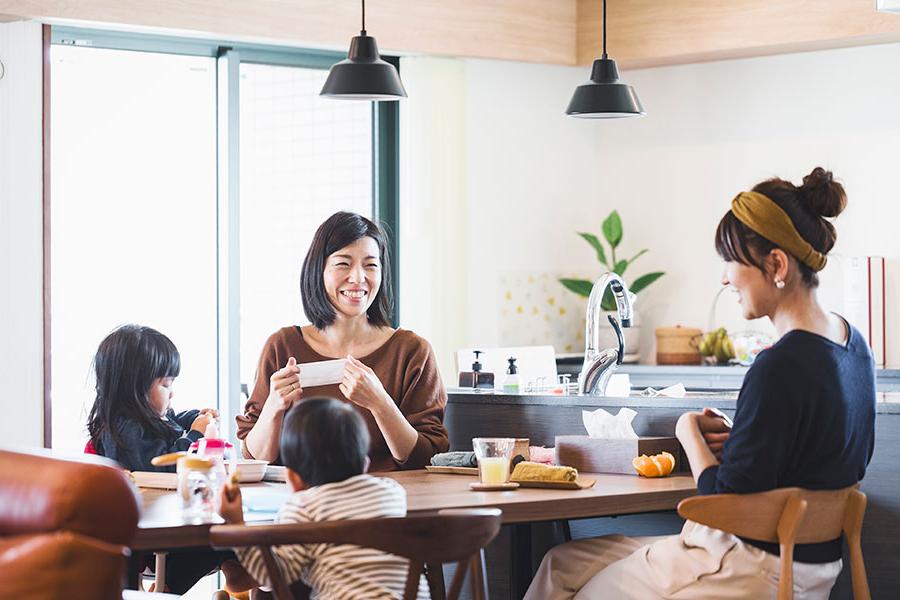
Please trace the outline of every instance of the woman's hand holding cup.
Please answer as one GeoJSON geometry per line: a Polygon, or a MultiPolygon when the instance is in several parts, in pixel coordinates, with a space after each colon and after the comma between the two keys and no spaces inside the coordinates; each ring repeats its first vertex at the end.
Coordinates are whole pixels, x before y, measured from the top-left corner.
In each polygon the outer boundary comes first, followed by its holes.
{"type": "Polygon", "coordinates": [[[290,357],[284,367],[273,374],[270,379],[270,392],[266,403],[271,402],[284,411],[288,409],[302,396],[302,389],[300,379],[300,368],[294,357],[290,357]]]}

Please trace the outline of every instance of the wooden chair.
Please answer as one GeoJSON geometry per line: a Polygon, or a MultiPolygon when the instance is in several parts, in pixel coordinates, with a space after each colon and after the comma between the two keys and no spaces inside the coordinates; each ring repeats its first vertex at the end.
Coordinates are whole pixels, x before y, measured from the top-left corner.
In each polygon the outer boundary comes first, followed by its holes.
{"type": "MultiPolygon", "coordinates": [[[[439,569],[443,563],[457,562],[457,568],[446,597],[450,600],[458,599],[465,575],[469,572],[473,600],[487,600],[487,592],[483,549],[498,533],[501,522],[499,509],[479,509],[475,510],[444,510],[433,516],[334,521],[298,524],[279,524],[262,526],[228,525],[213,526],[210,531],[210,539],[213,546],[221,548],[256,546],[260,547],[276,600],[288,600],[292,598],[288,584],[279,568],[271,547],[282,545],[316,543],[349,544],[375,549],[409,559],[410,563],[405,586],[404,600],[414,600],[426,564],[439,569]]],[[[442,597],[442,590],[432,590],[436,597],[442,597]]],[[[433,579],[428,576],[429,588],[433,586],[433,579]]]]}
{"type": "Polygon", "coordinates": [[[838,490],[813,491],[800,488],[782,488],[754,494],[718,494],[691,497],[681,501],[677,507],[679,516],[741,537],[767,542],[780,544],[781,565],[778,600],[789,600],[793,598],[793,552],[795,544],[817,543],[836,539],[843,532],[849,546],[853,593],[855,600],[868,600],[870,596],[860,542],[861,530],[867,497],[854,486],[838,490]]]}

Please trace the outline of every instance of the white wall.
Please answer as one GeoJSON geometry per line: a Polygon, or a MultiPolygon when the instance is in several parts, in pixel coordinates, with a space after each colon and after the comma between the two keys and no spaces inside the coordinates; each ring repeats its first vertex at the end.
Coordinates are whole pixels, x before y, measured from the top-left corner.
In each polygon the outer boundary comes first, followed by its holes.
{"type": "MultiPolygon", "coordinates": [[[[894,44],[623,72],[623,79],[634,86],[649,114],[646,118],[605,121],[568,120],[563,113],[574,87],[588,78],[589,69],[474,60],[466,61],[466,234],[452,251],[465,252],[467,345],[501,345],[499,274],[508,269],[598,275],[598,266],[590,249],[574,231],[599,231],[602,218],[613,208],[620,210],[625,226],[625,250],[650,249],[630,276],[658,268],[667,272],[642,298],[642,359],[653,359],[653,328],[678,323],[706,328],[712,298],[719,287],[721,263],[712,246],[715,227],[735,193],[774,175],[797,181],[817,164],[833,170],[848,190],[849,207],[836,223],[839,235],[835,251],[847,255],[884,255],[888,262],[888,365],[900,367],[900,238],[895,232],[900,219],[897,174],[900,158],[900,45],[894,44]]],[[[727,308],[721,308],[723,321],[734,318],[727,308]]]]}
{"type": "Polygon", "coordinates": [[[42,265],[42,161],[41,155],[42,57],[41,24],[17,22],[0,25],[0,58],[5,68],[5,75],[0,81],[0,283],[0,380],[3,384],[0,402],[0,444],[10,446],[39,446],[43,444],[42,265]]]}
{"type": "Polygon", "coordinates": [[[464,235],[465,199],[465,62],[459,59],[426,57],[403,57],[401,61],[401,71],[409,96],[416,100],[402,105],[400,129],[401,168],[400,221],[400,264],[396,266],[400,275],[400,311],[401,325],[427,338],[435,350],[439,366],[448,385],[455,380],[455,364],[452,351],[464,345],[465,300],[464,253],[451,251],[464,235]]]}

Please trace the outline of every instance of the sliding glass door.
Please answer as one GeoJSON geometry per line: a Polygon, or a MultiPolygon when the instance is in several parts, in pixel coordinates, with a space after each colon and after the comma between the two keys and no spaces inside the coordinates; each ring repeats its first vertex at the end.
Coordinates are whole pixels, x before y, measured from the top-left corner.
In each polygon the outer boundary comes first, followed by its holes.
{"type": "Polygon", "coordinates": [[[216,405],[216,59],[205,57],[56,45],[51,47],[52,204],[51,239],[52,440],[54,448],[75,452],[82,450],[86,440],[85,421],[93,399],[92,358],[101,340],[114,328],[127,322],[151,326],[171,337],[181,353],[184,368],[175,385],[175,408],[216,405]]]}
{"type": "Polygon", "coordinates": [[[241,281],[240,376],[243,383],[252,384],[261,349],[268,336],[282,326],[307,323],[300,300],[300,270],[307,249],[317,226],[335,211],[344,210],[372,216],[372,109],[370,103],[337,101],[318,96],[327,75],[324,69],[244,63],[240,69],[240,107],[241,281]]]}
{"type": "MultiPolygon", "coordinates": [[[[174,407],[178,409],[218,406],[225,420],[223,430],[233,432],[233,414],[240,411],[239,384],[252,385],[259,355],[266,337],[282,326],[306,324],[300,297],[299,277],[302,261],[316,227],[338,209],[373,216],[385,202],[383,190],[396,190],[395,172],[396,148],[386,153],[376,141],[377,115],[371,103],[334,101],[318,97],[329,67],[339,55],[131,34],[54,27],[51,51],[51,166],[50,283],[52,447],[79,453],[87,440],[86,417],[94,398],[91,361],[100,341],[114,328],[127,322],[149,325],[171,337],[182,355],[182,372],[175,385],[174,407]]],[[[387,227],[396,232],[396,211],[387,227]]]]}

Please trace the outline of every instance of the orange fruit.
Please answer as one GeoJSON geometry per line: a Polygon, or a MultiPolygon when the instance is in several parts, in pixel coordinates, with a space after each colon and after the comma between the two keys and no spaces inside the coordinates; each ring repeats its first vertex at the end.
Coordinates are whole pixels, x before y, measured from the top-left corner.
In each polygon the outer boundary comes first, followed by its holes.
{"type": "Polygon", "coordinates": [[[659,477],[668,475],[674,470],[675,464],[675,460],[673,455],[667,452],[663,452],[653,456],[642,455],[634,458],[632,462],[634,469],[641,475],[647,477],[659,477]]]}

